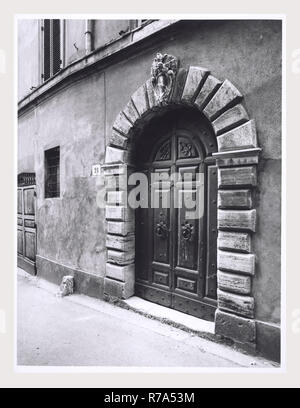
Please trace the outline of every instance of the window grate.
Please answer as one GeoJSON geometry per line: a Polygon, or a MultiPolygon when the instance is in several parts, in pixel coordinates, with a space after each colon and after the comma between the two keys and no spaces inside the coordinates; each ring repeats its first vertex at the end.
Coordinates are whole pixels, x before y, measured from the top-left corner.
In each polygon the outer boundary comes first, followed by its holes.
{"type": "Polygon", "coordinates": [[[56,147],[45,151],[45,198],[51,198],[60,196],[60,147],[56,147]]]}

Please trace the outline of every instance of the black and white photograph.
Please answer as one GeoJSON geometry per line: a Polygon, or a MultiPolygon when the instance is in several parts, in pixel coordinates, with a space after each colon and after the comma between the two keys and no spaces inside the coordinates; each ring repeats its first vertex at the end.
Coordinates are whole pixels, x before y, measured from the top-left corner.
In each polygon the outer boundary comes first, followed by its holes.
{"type": "Polygon", "coordinates": [[[67,367],[76,368],[163,370],[170,372],[176,368],[202,370],[276,371],[283,368],[283,337],[282,322],[285,317],[282,288],[285,278],[282,266],[282,158],[284,97],[283,90],[284,21],[283,17],[219,15],[200,18],[155,18],[133,19],[106,17],[43,14],[18,16],[15,23],[17,142],[16,160],[17,164],[16,281],[16,366],[24,370],[67,367]]]}

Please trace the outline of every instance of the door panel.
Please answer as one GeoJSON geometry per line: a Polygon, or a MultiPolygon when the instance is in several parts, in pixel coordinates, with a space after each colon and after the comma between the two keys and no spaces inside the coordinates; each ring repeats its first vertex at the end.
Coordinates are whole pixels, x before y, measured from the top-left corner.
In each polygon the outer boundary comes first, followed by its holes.
{"type": "Polygon", "coordinates": [[[151,209],[137,209],[136,214],[136,295],[156,303],[199,317],[209,320],[213,320],[216,307],[215,295],[216,291],[216,203],[217,181],[216,165],[211,164],[207,166],[204,161],[205,154],[200,143],[195,142],[196,137],[190,137],[188,131],[183,131],[175,126],[172,132],[161,135],[161,144],[156,143],[155,148],[149,154],[153,161],[145,160],[148,164],[141,171],[147,172],[150,189],[151,209]]]}
{"type": "Polygon", "coordinates": [[[177,209],[177,215],[178,219],[177,228],[177,264],[178,266],[190,269],[197,270],[198,264],[198,230],[199,220],[191,219],[189,217],[191,211],[196,211],[196,206],[192,204],[195,203],[197,190],[184,189],[180,190],[176,189],[176,193],[179,197],[180,208],[177,209]]]}
{"type": "Polygon", "coordinates": [[[32,188],[25,188],[23,189],[24,203],[24,215],[34,215],[35,213],[35,199],[34,195],[35,193],[35,189],[31,187],[32,188]]]}
{"type": "Polygon", "coordinates": [[[18,266],[32,274],[36,274],[36,234],[35,211],[35,186],[18,187],[18,218],[17,225],[18,223],[17,240],[18,266]]]}
{"type": "Polygon", "coordinates": [[[205,294],[208,298],[215,299],[217,298],[217,261],[216,263],[217,255],[217,167],[213,165],[209,165],[207,169],[207,261],[206,270],[207,270],[205,294]]]}
{"type": "Polygon", "coordinates": [[[35,261],[35,252],[36,254],[35,247],[35,239],[36,239],[35,235],[35,231],[31,231],[25,230],[25,256],[29,259],[33,261],[35,261]]]}
{"type": "Polygon", "coordinates": [[[18,254],[23,255],[23,233],[22,229],[18,229],[17,232],[17,250],[18,254]]]}

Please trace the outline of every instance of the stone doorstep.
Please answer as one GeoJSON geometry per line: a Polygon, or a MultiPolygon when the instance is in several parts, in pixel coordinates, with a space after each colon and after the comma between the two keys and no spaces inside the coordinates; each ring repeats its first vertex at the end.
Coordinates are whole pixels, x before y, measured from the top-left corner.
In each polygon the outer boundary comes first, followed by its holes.
{"type": "Polygon", "coordinates": [[[137,296],[133,296],[123,301],[129,308],[141,313],[159,319],[163,319],[171,324],[174,323],[180,326],[184,326],[185,328],[189,329],[194,332],[204,333],[213,335],[215,332],[215,323],[194,317],[164,306],[159,305],[138,297],[137,296]]]}

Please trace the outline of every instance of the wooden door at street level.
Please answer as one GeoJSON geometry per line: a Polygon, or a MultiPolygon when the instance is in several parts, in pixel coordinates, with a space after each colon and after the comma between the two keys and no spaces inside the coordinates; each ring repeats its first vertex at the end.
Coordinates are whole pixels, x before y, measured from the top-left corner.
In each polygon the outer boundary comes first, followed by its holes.
{"type": "Polygon", "coordinates": [[[36,186],[30,183],[35,181],[34,175],[29,177],[26,172],[26,176],[22,175],[18,177],[18,186],[17,199],[17,249],[18,261],[17,263],[19,267],[32,274],[36,274],[36,219],[35,221],[36,206],[35,202],[36,196],[36,186]]]}
{"type": "Polygon", "coordinates": [[[170,129],[157,127],[156,132],[157,141],[145,165],[140,169],[147,175],[152,208],[137,208],[136,216],[136,295],[156,303],[208,320],[213,320],[216,307],[216,275],[217,205],[217,170],[214,161],[209,157],[201,141],[201,130],[195,136],[195,131],[190,132],[188,124],[184,126],[176,118],[170,129]]]}

